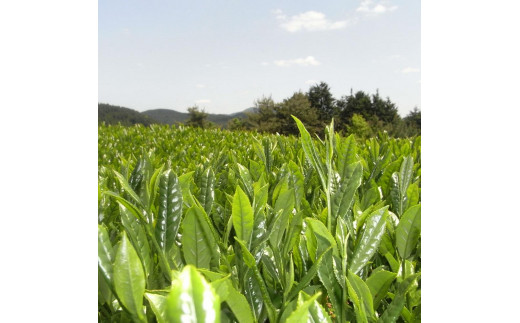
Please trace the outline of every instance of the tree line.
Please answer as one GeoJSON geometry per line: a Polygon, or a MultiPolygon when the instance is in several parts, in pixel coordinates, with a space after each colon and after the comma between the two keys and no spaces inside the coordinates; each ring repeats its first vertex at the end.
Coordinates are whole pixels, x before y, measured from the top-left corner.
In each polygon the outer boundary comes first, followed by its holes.
{"type": "MultiPolygon", "coordinates": [[[[385,132],[394,137],[408,137],[421,134],[421,111],[416,107],[405,117],[401,119],[396,105],[388,97],[384,99],[377,93],[370,95],[362,91],[353,92],[338,99],[334,98],[327,83],[321,82],[310,88],[308,92],[297,91],[291,96],[277,103],[270,97],[262,97],[254,102],[254,112],[248,113],[248,117],[244,119],[234,118],[228,122],[227,128],[231,130],[255,130],[260,132],[277,133],[287,135],[298,135],[298,129],[291,115],[298,117],[310,132],[321,136],[326,125],[334,118],[335,130],[344,134],[353,134],[362,139],[370,137],[380,132],[385,132]]],[[[187,125],[207,128],[212,126],[207,120],[207,114],[197,107],[191,107],[187,109],[191,118],[187,121],[187,125]]]]}

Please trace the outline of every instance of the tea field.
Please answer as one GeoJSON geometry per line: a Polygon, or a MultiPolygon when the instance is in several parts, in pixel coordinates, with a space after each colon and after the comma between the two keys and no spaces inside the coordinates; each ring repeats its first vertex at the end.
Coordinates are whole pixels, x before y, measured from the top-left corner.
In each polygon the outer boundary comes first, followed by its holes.
{"type": "Polygon", "coordinates": [[[301,122],[295,118],[301,136],[296,137],[159,125],[126,127],[100,125],[98,131],[98,316],[100,322],[421,322],[421,138],[395,139],[382,134],[363,142],[334,133],[333,124],[327,127],[324,138],[311,137],[301,122]]]}

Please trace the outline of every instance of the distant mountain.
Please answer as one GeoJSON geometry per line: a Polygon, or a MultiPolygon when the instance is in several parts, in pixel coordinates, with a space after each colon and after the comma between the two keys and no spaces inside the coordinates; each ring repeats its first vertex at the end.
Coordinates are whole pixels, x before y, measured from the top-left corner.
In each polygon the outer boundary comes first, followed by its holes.
{"type": "Polygon", "coordinates": [[[142,124],[146,126],[157,122],[149,117],[140,113],[137,111],[128,108],[101,103],[98,103],[98,125],[105,121],[105,124],[117,124],[119,123],[126,126],[138,124],[142,124]]]}
{"type": "MultiPolygon", "coordinates": [[[[168,109],[154,109],[141,112],[145,115],[161,123],[165,123],[171,125],[179,122],[182,123],[186,122],[189,118],[189,114],[168,109]]],[[[234,118],[239,118],[243,119],[247,118],[247,113],[252,111],[255,108],[250,108],[243,111],[230,114],[213,114],[209,113],[207,120],[212,122],[220,126],[226,126],[228,121],[234,118]]]]}
{"type": "MultiPolygon", "coordinates": [[[[123,125],[130,125],[139,124],[148,125],[154,123],[170,124],[183,123],[189,119],[189,114],[186,112],[180,112],[169,109],[155,109],[139,112],[128,108],[101,103],[98,103],[98,123],[104,122],[107,124],[115,124],[120,123],[123,125]]],[[[251,113],[254,112],[254,108],[249,108],[243,111],[230,114],[208,114],[208,120],[222,127],[225,127],[228,121],[234,118],[238,118],[243,119],[247,118],[247,113],[251,113]]]]}

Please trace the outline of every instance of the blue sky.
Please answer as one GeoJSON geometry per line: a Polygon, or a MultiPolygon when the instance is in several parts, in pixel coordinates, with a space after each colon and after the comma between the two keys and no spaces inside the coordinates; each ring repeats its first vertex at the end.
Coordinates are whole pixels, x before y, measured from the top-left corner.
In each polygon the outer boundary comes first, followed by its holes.
{"type": "Polygon", "coordinates": [[[420,59],[420,1],[372,0],[339,1],[144,1],[100,0],[98,6],[99,59],[98,64],[98,101],[127,107],[142,111],[150,109],[165,108],[183,111],[196,104],[211,113],[228,113],[237,112],[253,106],[255,100],[265,96],[272,96],[275,101],[280,101],[299,90],[307,91],[313,83],[321,81],[328,83],[334,96],[339,98],[350,93],[350,89],[374,93],[379,89],[380,96],[388,97],[397,104],[402,117],[416,106],[421,108],[420,59]]]}

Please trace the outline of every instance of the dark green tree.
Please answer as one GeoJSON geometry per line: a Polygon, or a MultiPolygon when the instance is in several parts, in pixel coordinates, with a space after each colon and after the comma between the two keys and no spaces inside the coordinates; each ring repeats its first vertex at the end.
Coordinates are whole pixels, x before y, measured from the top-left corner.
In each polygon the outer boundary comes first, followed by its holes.
{"type": "Polygon", "coordinates": [[[403,119],[407,126],[411,128],[412,132],[414,132],[419,135],[421,134],[421,112],[417,107],[413,107],[415,108],[404,118],[403,119]]]}
{"type": "Polygon", "coordinates": [[[328,124],[335,115],[335,100],[332,95],[329,88],[328,84],[324,82],[320,82],[320,83],[311,87],[308,92],[308,97],[310,104],[312,108],[316,109],[318,116],[319,120],[324,123],[328,124]]]}
{"type": "Polygon", "coordinates": [[[189,120],[185,123],[189,126],[204,128],[210,127],[210,123],[207,119],[208,115],[204,110],[205,109],[199,110],[201,109],[197,106],[192,106],[187,109],[189,114],[189,120]]]}
{"type": "Polygon", "coordinates": [[[366,120],[370,120],[372,115],[372,104],[370,96],[363,91],[359,91],[353,94],[351,89],[351,94],[348,96],[344,96],[337,102],[337,106],[339,111],[339,124],[343,126],[347,126],[351,125],[351,120],[354,114],[360,115],[366,120]]]}
{"type": "Polygon", "coordinates": [[[307,129],[310,133],[322,132],[322,128],[315,109],[312,108],[307,95],[301,92],[295,92],[291,97],[283,100],[283,102],[275,105],[276,116],[279,121],[279,129],[277,130],[280,134],[289,135],[298,135],[299,131],[295,122],[291,115],[293,115],[300,119],[305,125],[307,129]]]}
{"type": "Polygon", "coordinates": [[[254,112],[248,114],[248,118],[247,121],[251,124],[253,128],[260,132],[268,132],[273,133],[277,131],[280,127],[280,122],[276,115],[277,113],[275,109],[276,104],[271,97],[263,97],[254,102],[254,112]]]}

